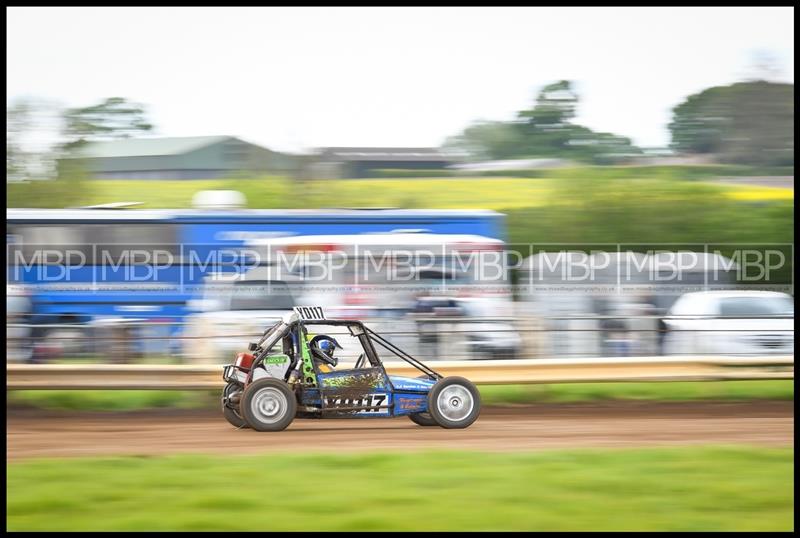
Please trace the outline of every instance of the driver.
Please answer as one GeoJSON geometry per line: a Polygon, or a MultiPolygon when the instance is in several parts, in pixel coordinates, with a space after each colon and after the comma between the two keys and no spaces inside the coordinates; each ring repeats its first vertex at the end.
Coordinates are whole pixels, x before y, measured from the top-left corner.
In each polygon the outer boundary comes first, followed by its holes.
{"type": "Polygon", "coordinates": [[[335,356],[335,348],[342,349],[342,346],[333,338],[327,335],[317,335],[312,338],[309,344],[310,351],[320,371],[324,373],[329,372],[338,364],[338,360],[335,356]]]}

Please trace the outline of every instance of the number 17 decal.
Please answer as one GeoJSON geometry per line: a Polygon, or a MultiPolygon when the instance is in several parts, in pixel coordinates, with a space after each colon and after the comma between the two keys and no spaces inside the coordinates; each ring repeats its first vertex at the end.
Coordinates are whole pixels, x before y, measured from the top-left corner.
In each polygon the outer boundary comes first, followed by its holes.
{"type": "Polygon", "coordinates": [[[387,409],[379,409],[387,399],[387,394],[369,394],[362,397],[356,398],[328,397],[326,401],[327,406],[335,408],[340,407],[348,408],[353,407],[365,407],[368,409],[359,410],[358,413],[376,413],[385,412],[387,409]]]}

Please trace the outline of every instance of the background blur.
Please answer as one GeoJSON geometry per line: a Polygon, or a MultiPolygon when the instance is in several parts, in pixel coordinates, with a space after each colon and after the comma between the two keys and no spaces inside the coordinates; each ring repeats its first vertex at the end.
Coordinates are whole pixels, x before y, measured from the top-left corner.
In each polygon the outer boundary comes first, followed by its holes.
{"type": "Polygon", "coordinates": [[[794,355],[794,162],[793,9],[787,8],[7,8],[7,362],[24,364],[224,364],[293,305],[323,305],[329,317],[361,319],[421,360],[563,359],[581,357],[794,355]]]}
{"type": "Polygon", "coordinates": [[[458,25],[439,26],[456,13],[445,10],[319,10],[202,8],[194,10],[11,9],[7,125],[8,331],[15,361],[110,360],[104,351],[112,342],[118,361],[221,361],[292,304],[320,303],[339,314],[389,319],[404,344],[429,359],[792,352],[790,298],[758,293],[721,294],[682,308],[682,322],[668,310],[684,292],[735,289],[792,293],[794,109],[792,27],[781,9],[729,9],[710,46],[699,43],[711,36],[693,25],[666,36],[663,30],[689,12],[701,20],[715,20],[715,10],[497,10],[458,10],[458,25]],[[284,299],[229,302],[231,286],[211,289],[222,276],[286,284],[292,288],[284,299]],[[400,49],[387,37],[368,50],[344,30],[359,23],[361,40],[414,19],[416,40],[400,49]],[[254,240],[295,236],[284,246],[291,255],[307,254],[271,276],[246,275],[252,267],[278,267],[265,242],[256,253],[254,240]],[[399,249],[415,253],[406,276],[391,275],[386,263],[365,273],[365,249],[396,264],[399,249]],[[221,59],[219,48],[195,38],[213,24],[215,36],[227,35],[226,76],[200,62],[221,59]],[[635,30],[596,38],[583,25],[590,11],[613,28],[637,19],[635,30]],[[484,253],[487,248],[503,252],[501,275],[486,275],[492,261],[483,256],[467,266],[459,256],[484,253]],[[171,44],[167,22],[191,21],[186,37],[196,48],[171,44]],[[321,44],[338,20],[344,36],[323,47],[300,43],[298,32],[308,32],[321,44]],[[151,38],[146,44],[125,37],[148,12],[151,38]],[[313,251],[327,256],[325,275],[312,276],[306,266],[313,251]],[[644,47],[631,44],[643,28],[652,28],[644,47]],[[571,23],[557,34],[540,31],[549,23],[571,23]],[[158,60],[159,43],[174,52],[170,62],[158,60]],[[475,40],[485,43],[497,56],[471,49],[475,40]],[[339,269],[332,256],[346,252],[350,262],[339,269]],[[374,232],[401,234],[382,244],[374,232]],[[86,54],[100,39],[107,45],[98,54],[86,54]],[[51,56],[39,55],[45,34],[51,56]],[[108,34],[123,19],[121,34],[108,34]]]}

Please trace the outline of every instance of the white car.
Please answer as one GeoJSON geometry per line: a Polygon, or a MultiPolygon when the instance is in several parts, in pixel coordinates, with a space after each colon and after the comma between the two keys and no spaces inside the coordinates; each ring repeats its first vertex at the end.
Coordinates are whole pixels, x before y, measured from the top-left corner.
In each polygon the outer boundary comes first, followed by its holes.
{"type": "Polygon", "coordinates": [[[183,344],[183,356],[192,362],[220,364],[234,356],[238,352],[246,350],[249,342],[262,333],[265,327],[280,319],[296,305],[291,288],[285,281],[265,280],[241,280],[222,284],[208,284],[203,298],[192,306],[199,311],[186,317],[183,344]]]}
{"type": "Polygon", "coordinates": [[[7,285],[7,345],[6,357],[8,362],[26,362],[32,357],[32,343],[29,339],[32,333],[30,327],[31,300],[21,286],[7,285]]]}
{"type": "Polygon", "coordinates": [[[510,321],[494,319],[480,320],[483,306],[480,302],[472,301],[468,298],[459,298],[444,296],[417,297],[415,308],[411,318],[415,319],[420,348],[417,352],[425,357],[432,350],[441,360],[454,359],[506,359],[517,358],[521,350],[521,337],[510,321]],[[444,319],[437,322],[439,316],[444,319]]]}
{"type": "Polygon", "coordinates": [[[784,293],[760,291],[709,291],[683,294],[669,310],[663,321],[665,330],[663,348],[665,354],[695,355],[714,354],[737,355],[794,354],[794,297],[784,293]]]}

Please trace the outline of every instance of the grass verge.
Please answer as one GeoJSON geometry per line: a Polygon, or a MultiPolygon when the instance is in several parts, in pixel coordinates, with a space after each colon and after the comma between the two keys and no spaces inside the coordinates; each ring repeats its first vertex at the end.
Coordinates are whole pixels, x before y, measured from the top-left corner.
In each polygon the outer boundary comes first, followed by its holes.
{"type": "MultiPolygon", "coordinates": [[[[503,385],[479,387],[484,405],[539,403],[554,403],[628,400],[673,401],[721,400],[792,400],[794,396],[794,386],[792,380],[770,380],[764,381],[633,383],[585,383],[542,385],[503,385]]],[[[218,391],[92,390],[75,391],[71,390],[36,391],[8,391],[8,405],[57,410],[118,411],[165,408],[199,409],[218,407],[218,391]]]]}
{"type": "Polygon", "coordinates": [[[698,447],[678,448],[568,451],[506,454],[457,451],[451,452],[344,454],[276,454],[252,457],[173,456],[148,458],[101,458],[61,460],[34,460],[7,465],[7,530],[185,530],[337,530],[341,531],[416,530],[690,531],[793,531],[793,450],[789,448],[698,447]]]}
{"type": "Polygon", "coordinates": [[[646,194],[650,189],[663,190],[665,185],[689,196],[700,190],[744,200],[793,200],[793,189],[705,184],[699,182],[721,176],[740,176],[747,170],[734,167],[678,167],[583,167],[554,170],[538,170],[529,177],[524,173],[507,172],[498,177],[455,177],[344,179],[306,181],[302,182],[303,196],[297,197],[295,181],[281,176],[269,176],[204,180],[93,180],[84,178],[74,185],[67,181],[8,184],[7,207],[60,207],[64,205],[64,196],[69,196],[67,205],[86,205],[125,201],[140,201],[143,208],[190,208],[194,194],[202,190],[217,189],[237,190],[244,193],[251,208],[329,207],[332,199],[337,200],[337,206],[371,207],[384,206],[411,208],[472,208],[507,209],[548,205],[563,187],[578,183],[588,183],[600,189],[615,191],[623,190],[635,198],[646,194]],[[42,195],[56,187],[65,195],[55,199],[42,195]]]}
{"type": "Polygon", "coordinates": [[[640,383],[583,383],[540,385],[508,385],[480,386],[483,405],[539,403],[572,403],[623,400],[656,401],[707,401],[792,400],[794,396],[793,380],[767,380],[762,381],[686,382],[640,383]]]}

